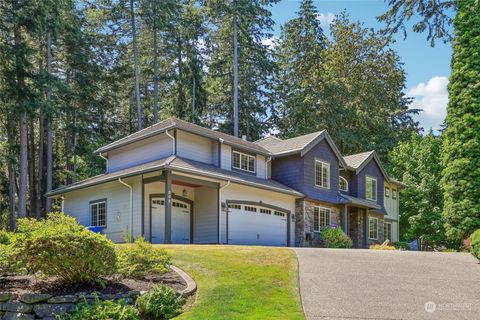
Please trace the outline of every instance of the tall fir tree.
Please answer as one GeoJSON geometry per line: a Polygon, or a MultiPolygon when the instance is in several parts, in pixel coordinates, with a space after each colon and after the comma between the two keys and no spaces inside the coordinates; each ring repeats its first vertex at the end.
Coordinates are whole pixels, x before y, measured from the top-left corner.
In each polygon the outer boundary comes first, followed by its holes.
{"type": "Polygon", "coordinates": [[[480,3],[475,0],[456,0],[457,14],[455,18],[455,36],[453,44],[452,72],[448,89],[449,93],[449,101],[447,112],[443,159],[445,166],[443,173],[444,201],[444,214],[448,236],[453,239],[459,240],[467,236],[480,227],[480,86],[480,66],[479,62],[480,34],[480,3]]]}

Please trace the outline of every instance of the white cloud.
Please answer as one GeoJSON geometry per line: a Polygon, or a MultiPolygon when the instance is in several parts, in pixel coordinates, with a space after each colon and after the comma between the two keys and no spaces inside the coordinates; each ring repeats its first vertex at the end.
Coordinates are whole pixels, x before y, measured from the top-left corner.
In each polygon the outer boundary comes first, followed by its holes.
{"type": "Polygon", "coordinates": [[[444,76],[437,76],[432,78],[426,83],[422,82],[407,92],[407,96],[415,98],[410,108],[421,109],[422,110],[417,117],[422,127],[427,131],[431,128],[438,131],[445,118],[448,101],[448,93],[447,88],[448,82],[448,78],[444,76]]]}
{"type": "Polygon", "coordinates": [[[262,44],[266,46],[270,49],[273,49],[278,42],[278,37],[272,36],[274,37],[268,38],[266,38],[261,40],[262,44]]]}
{"type": "Polygon", "coordinates": [[[330,12],[324,13],[319,12],[317,15],[317,20],[319,20],[324,31],[330,30],[329,29],[331,24],[335,18],[335,14],[330,12]]]}

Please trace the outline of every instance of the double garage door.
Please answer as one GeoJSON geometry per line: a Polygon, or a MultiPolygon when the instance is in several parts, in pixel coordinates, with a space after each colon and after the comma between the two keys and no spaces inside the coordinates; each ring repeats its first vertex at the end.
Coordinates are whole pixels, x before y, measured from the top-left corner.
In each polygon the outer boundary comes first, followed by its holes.
{"type": "Polygon", "coordinates": [[[287,238],[288,234],[287,229],[287,212],[276,210],[266,207],[230,202],[228,204],[228,230],[228,244],[248,245],[279,246],[288,246],[287,238]]]}

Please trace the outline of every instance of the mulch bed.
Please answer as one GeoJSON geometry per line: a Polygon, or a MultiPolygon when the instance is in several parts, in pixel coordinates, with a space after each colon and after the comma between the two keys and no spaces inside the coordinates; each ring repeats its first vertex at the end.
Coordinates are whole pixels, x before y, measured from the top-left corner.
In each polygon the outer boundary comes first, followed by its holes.
{"type": "Polygon", "coordinates": [[[131,291],[147,291],[153,286],[157,284],[164,284],[169,286],[176,291],[180,291],[188,287],[185,282],[176,272],[170,271],[162,275],[152,274],[142,279],[124,279],[116,281],[112,278],[106,279],[106,286],[88,284],[78,285],[79,284],[68,285],[53,277],[45,279],[39,278],[32,275],[18,276],[0,276],[0,292],[10,292],[19,294],[32,293],[43,293],[55,295],[64,295],[75,294],[81,292],[89,293],[94,292],[105,294],[115,294],[128,293],[131,291]]]}

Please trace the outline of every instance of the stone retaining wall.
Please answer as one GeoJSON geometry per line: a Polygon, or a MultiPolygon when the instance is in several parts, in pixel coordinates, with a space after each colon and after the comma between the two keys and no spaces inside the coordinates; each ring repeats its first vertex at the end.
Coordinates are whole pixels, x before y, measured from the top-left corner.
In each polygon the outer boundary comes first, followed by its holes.
{"type": "Polygon", "coordinates": [[[133,304],[141,292],[136,291],[132,291],[126,294],[109,294],[79,293],[71,295],[56,295],[33,293],[18,295],[14,293],[6,292],[0,292],[0,319],[5,320],[32,320],[36,319],[51,320],[55,319],[55,316],[64,314],[73,310],[76,304],[85,301],[93,304],[96,296],[101,300],[118,300],[122,299],[128,304],[133,304]]]}

